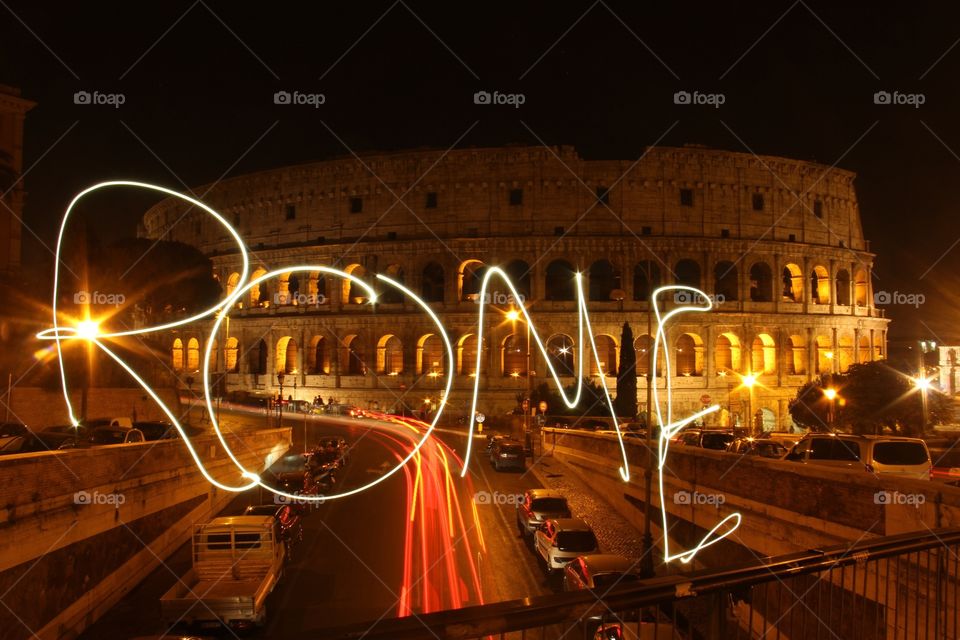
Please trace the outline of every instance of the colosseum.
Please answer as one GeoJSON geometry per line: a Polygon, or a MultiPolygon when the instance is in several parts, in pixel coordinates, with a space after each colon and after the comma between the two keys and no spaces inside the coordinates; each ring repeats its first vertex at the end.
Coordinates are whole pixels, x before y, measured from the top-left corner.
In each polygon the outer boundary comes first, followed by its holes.
{"type": "MultiPolygon", "coordinates": [[[[852,173],[812,162],[715,150],[698,146],[649,148],[639,161],[583,160],[573,147],[508,147],[445,151],[427,150],[367,154],[243,175],[193,190],[237,227],[251,251],[253,277],[294,264],[327,264],[376,283],[377,272],[401,281],[437,311],[454,346],[455,376],[447,407],[455,415],[466,411],[476,375],[480,377],[480,407],[491,415],[515,408],[518,395],[549,379],[543,358],[522,321],[505,319],[515,301],[496,278],[486,301],[478,300],[478,286],[486,266],[499,265],[512,276],[556,369],[574,383],[577,325],[574,273],[583,273],[598,358],[590,358],[589,372],[614,388],[621,349],[637,350],[641,413],[645,408],[650,291],[658,285],[677,283],[700,288],[716,302],[711,312],[680,315],[667,330],[675,410],[688,414],[710,402],[721,404],[724,424],[761,412],[766,427],[788,428],[792,423],[786,406],[800,385],[823,373],[843,371],[851,364],[885,357],[887,321],[873,303],[871,271],[874,258],[862,229],[852,173]],[[477,303],[486,302],[506,315],[490,314],[477,372],[477,303]],[[620,344],[623,321],[629,321],[636,337],[633,345],[620,344]],[[750,390],[740,382],[749,373],[758,381],[750,390]]],[[[446,377],[444,349],[432,320],[396,288],[379,288],[375,305],[350,281],[301,272],[268,281],[243,296],[218,335],[211,369],[225,374],[227,388],[277,393],[277,372],[285,373],[284,393],[308,400],[318,395],[364,406],[437,406],[446,377]]],[[[231,292],[239,279],[240,255],[221,225],[171,197],[144,215],[142,234],[190,243],[209,255],[226,292],[231,292]]],[[[198,370],[209,325],[182,330],[169,337],[173,369],[186,375],[198,370]]]]}

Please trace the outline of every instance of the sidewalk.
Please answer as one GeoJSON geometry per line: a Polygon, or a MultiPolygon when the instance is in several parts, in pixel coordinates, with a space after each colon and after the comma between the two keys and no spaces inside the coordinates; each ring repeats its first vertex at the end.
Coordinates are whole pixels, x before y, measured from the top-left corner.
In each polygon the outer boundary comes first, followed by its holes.
{"type": "Polygon", "coordinates": [[[639,559],[643,556],[642,533],[636,529],[596,492],[570,467],[553,457],[542,456],[529,469],[546,488],[557,490],[565,495],[574,517],[581,518],[591,526],[598,540],[601,552],[614,553],[633,559],[639,559]]]}

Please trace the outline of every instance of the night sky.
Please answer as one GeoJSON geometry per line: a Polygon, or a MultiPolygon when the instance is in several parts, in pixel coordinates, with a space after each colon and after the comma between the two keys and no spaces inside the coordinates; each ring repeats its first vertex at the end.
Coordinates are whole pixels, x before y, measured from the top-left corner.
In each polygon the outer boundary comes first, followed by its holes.
{"type": "MultiPolygon", "coordinates": [[[[959,340],[955,321],[960,262],[960,121],[960,44],[958,10],[927,3],[808,2],[696,3],[537,2],[425,3],[248,3],[230,2],[99,3],[0,2],[0,83],[16,86],[39,105],[28,114],[26,133],[27,226],[24,263],[48,269],[55,227],[70,196],[91,183],[112,178],[140,179],[182,190],[229,175],[372,150],[509,144],[573,144],[587,159],[636,159],[647,145],[697,143],[724,149],[813,160],[855,171],[865,232],[878,256],[875,290],[925,294],[925,305],[891,307],[892,335],[959,340]],[[323,93],[327,102],[319,108],[273,104],[277,90],[323,93]],[[520,108],[473,104],[477,90],[523,93],[526,101],[520,108]],[[672,94],[679,90],[723,93],[722,107],[675,105],[672,94]],[[73,104],[76,91],[124,94],[122,106],[73,104]],[[922,106],[874,104],[876,91],[922,94],[922,106]]],[[[116,194],[93,199],[85,209],[106,240],[134,233],[139,216],[154,200],[140,195],[116,194]]]]}

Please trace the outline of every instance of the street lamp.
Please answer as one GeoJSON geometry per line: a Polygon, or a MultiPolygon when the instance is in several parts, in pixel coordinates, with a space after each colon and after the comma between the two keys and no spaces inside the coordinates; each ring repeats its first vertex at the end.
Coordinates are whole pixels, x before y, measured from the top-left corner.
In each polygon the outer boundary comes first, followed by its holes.
{"type": "Polygon", "coordinates": [[[834,388],[830,387],[823,390],[824,397],[829,401],[828,412],[828,426],[832,432],[834,429],[835,416],[836,400],[838,396],[838,391],[834,388]]]}
{"type": "Polygon", "coordinates": [[[280,370],[277,374],[277,378],[279,386],[279,401],[278,405],[279,411],[278,427],[282,428],[283,408],[283,388],[285,377],[284,371],[280,370]]]}
{"type": "Polygon", "coordinates": [[[742,386],[746,387],[748,391],[747,396],[747,404],[746,415],[748,421],[749,419],[748,428],[750,433],[755,435],[755,426],[752,413],[753,397],[753,388],[757,381],[756,375],[749,373],[741,377],[741,382],[742,386]]]}

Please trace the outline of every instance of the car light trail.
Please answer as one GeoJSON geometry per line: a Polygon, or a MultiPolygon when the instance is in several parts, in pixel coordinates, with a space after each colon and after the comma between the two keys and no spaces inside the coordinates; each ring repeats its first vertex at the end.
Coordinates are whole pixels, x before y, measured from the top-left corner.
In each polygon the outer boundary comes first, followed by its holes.
{"type": "MultiPolygon", "coordinates": [[[[97,346],[126,371],[158,405],[178,431],[197,467],[210,484],[227,491],[240,492],[259,486],[284,498],[319,502],[355,495],[384,481],[402,468],[411,480],[407,464],[416,457],[416,480],[409,494],[411,521],[416,518],[418,500],[421,516],[428,505],[434,511],[446,501],[446,530],[453,533],[452,501],[449,484],[449,465],[443,452],[436,455],[437,441],[431,441],[431,455],[428,473],[432,478],[445,477],[443,491],[433,481],[425,492],[421,450],[430,438],[441,416],[453,384],[454,350],[441,320],[424,300],[401,283],[379,273],[377,279],[398,289],[416,303],[435,324],[446,349],[447,372],[445,388],[435,415],[420,437],[394,467],[375,480],[351,490],[324,496],[295,495],[265,485],[257,474],[246,469],[235,456],[222,433],[212,401],[209,369],[213,340],[228,313],[244,295],[264,281],[285,274],[301,272],[319,272],[350,281],[365,290],[371,303],[376,303],[377,293],[370,284],[344,271],[323,265],[300,264],[271,271],[249,282],[249,254],[241,236],[219,213],[199,200],[164,187],[136,181],[110,181],[93,185],[77,194],[68,205],[58,232],[53,283],[52,328],[37,333],[37,339],[54,341],[60,366],[61,385],[71,424],[79,424],[69,397],[69,389],[63,361],[62,341],[80,341],[97,346]],[[68,222],[78,202],[93,191],[112,187],[134,187],[160,192],[185,201],[207,213],[223,226],[235,241],[242,261],[240,277],[230,294],[217,304],[188,318],[155,326],[123,331],[105,331],[97,320],[86,317],[72,326],[63,326],[58,316],[61,252],[68,222]],[[179,420],[137,372],[106,346],[104,341],[114,338],[152,333],[187,325],[210,316],[215,317],[204,351],[202,374],[204,398],[214,432],[246,484],[232,486],[219,482],[209,474],[179,420]]],[[[564,403],[571,408],[577,405],[582,394],[585,338],[589,340],[595,364],[603,369],[593,334],[583,288],[582,274],[576,273],[578,343],[577,348],[577,385],[572,398],[568,396],[526,307],[521,304],[517,319],[522,317],[544,360],[564,403]]],[[[683,286],[660,287],[654,292],[652,306],[657,318],[653,357],[655,363],[661,344],[667,349],[664,325],[677,313],[708,311],[711,307],[710,298],[696,288],[683,286]],[[656,302],[658,294],[668,291],[687,291],[706,304],[680,306],[662,315],[656,302]]],[[[666,370],[666,420],[663,419],[657,387],[653,387],[654,405],[661,429],[658,450],[658,479],[662,503],[664,490],[663,471],[671,437],[691,422],[720,408],[716,405],[674,422],[671,394],[670,358],[664,358],[666,370]]],[[[664,562],[678,559],[687,564],[701,550],[731,534],[740,524],[741,514],[734,513],[721,520],[693,549],[677,554],[669,553],[669,537],[664,535],[664,562]],[[734,522],[727,531],[713,537],[728,522],[734,522]]],[[[624,441],[605,377],[600,375],[601,386],[613,419],[621,454],[620,476],[625,483],[631,478],[624,441]]],[[[466,476],[471,455],[476,421],[480,376],[474,376],[467,444],[460,474],[461,479],[466,476]]],[[[492,278],[499,277],[518,301],[523,299],[503,269],[492,265],[484,274],[479,294],[481,300],[487,300],[487,289],[492,278]]],[[[478,306],[477,344],[483,345],[485,303],[478,306]]],[[[424,557],[428,552],[425,518],[420,521],[424,557]]],[[[481,371],[482,350],[478,347],[474,371],[481,371]]],[[[413,422],[397,421],[418,432],[413,422]]],[[[666,511],[663,507],[663,531],[667,532],[666,511]]]]}

